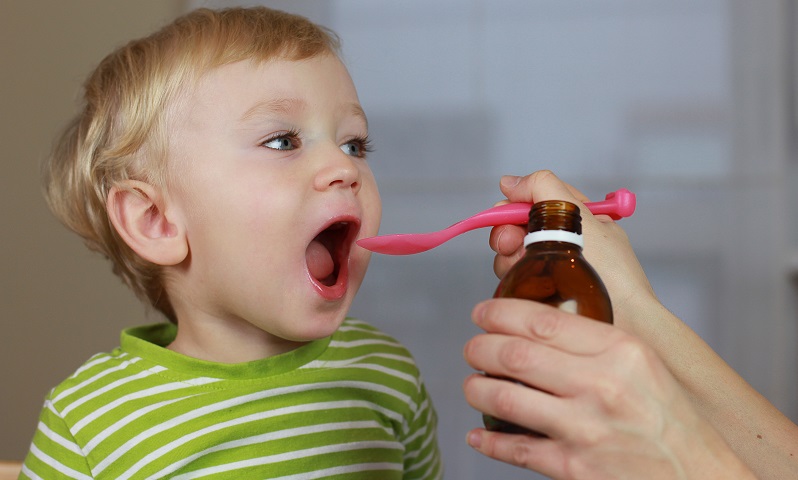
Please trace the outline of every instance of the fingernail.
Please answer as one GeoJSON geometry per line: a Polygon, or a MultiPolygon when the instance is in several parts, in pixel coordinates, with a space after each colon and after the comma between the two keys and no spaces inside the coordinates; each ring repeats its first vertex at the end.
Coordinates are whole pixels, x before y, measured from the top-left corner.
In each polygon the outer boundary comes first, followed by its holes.
{"type": "Polygon", "coordinates": [[[521,182],[521,177],[517,176],[507,175],[506,176],[502,176],[500,182],[502,186],[507,187],[514,187],[519,184],[520,180],[521,182]]]}
{"type": "Polygon", "coordinates": [[[501,251],[501,240],[505,233],[507,229],[505,228],[498,228],[497,230],[498,232],[495,243],[496,249],[496,253],[500,253],[501,251]]]}
{"type": "Polygon", "coordinates": [[[472,431],[467,434],[467,441],[468,445],[478,450],[481,446],[481,441],[482,439],[480,433],[476,431],[472,431]]]}
{"type": "MultiPolygon", "coordinates": [[[[508,242],[509,248],[503,248],[503,243],[502,239],[507,233],[509,229],[508,229],[506,225],[504,226],[497,227],[497,234],[495,244],[495,251],[498,255],[505,256],[509,256],[513,255],[520,246],[520,245],[510,242],[508,242]]],[[[512,238],[511,236],[508,238],[512,238]]]]}

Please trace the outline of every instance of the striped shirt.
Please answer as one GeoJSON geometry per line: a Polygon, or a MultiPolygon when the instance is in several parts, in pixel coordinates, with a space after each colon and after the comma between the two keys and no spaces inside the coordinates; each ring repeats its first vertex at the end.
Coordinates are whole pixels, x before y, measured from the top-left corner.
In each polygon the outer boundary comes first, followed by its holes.
{"type": "Polygon", "coordinates": [[[441,479],[442,467],[436,439],[436,415],[412,357],[400,343],[365,323],[348,318],[333,336],[306,344],[288,353],[248,363],[222,364],[194,359],[166,349],[176,334],[175,325],[161,324],[124,330],[120,347],[110,353],[95,355],[48,395],[20,478],[128,479],[191,478],[226,479],[276,478],[283,479],[441,479]]]}

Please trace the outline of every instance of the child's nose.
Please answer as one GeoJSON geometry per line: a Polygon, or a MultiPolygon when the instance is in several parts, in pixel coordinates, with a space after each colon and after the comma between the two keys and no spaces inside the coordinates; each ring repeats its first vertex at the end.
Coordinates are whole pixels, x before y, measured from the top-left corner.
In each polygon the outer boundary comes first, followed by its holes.
{"type": "Polygon", "coordinates": [[[328,152],[325,156],[322,169],[317,173],[315,185],[317,190],[322,191],[331,188],[350,188],[356,193],[359,191],[361,183],[361,173],[353,158],[337,148],[335,152],[328,152]]]}

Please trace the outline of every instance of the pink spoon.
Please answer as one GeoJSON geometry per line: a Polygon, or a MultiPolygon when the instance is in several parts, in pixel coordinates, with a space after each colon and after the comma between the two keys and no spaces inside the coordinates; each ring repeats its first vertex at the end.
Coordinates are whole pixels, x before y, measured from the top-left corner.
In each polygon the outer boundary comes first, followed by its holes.
{"type": "MultiPolygon", "coordinates": [[[[356,243],[361,247],[377,253],[393,255],[404,255],[420,253],[432,249],[461,234],[479,228],[503,225],[522,225],[527,223],[531,204],[527,203],[510,203],[488,209],[439,231],[426,233],[385,235],[360,239],[356,243]]],[[[635,210],[636,202],[635,194],[626,189],[621,189],[606,195],[605,200],[596,202],[589,202],[584,205],[595,215],[605,214],[616,220],[631,216],[635,210]]]]}

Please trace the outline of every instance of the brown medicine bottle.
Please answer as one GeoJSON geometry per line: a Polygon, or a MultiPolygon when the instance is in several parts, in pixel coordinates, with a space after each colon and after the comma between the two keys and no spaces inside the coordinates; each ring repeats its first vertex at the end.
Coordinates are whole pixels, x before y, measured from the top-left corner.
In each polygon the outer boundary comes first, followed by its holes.
{"type": "MultiPolygon", "coordinates": [[[[541,201],[532,206],[529,217],[528,233],[524,241],[526,253],[504,276],[497,287],[494,297],[507,297],[527,299],[551,305],[567,311],[608,323],[613,323],[611,303],[605,287],[595,271],[582,255],[581,217],[577,205],[563,201],[541,201]]],[[[483,419],[487,430],[509,433],[541,434],[484,414],[483,419]]]]}

